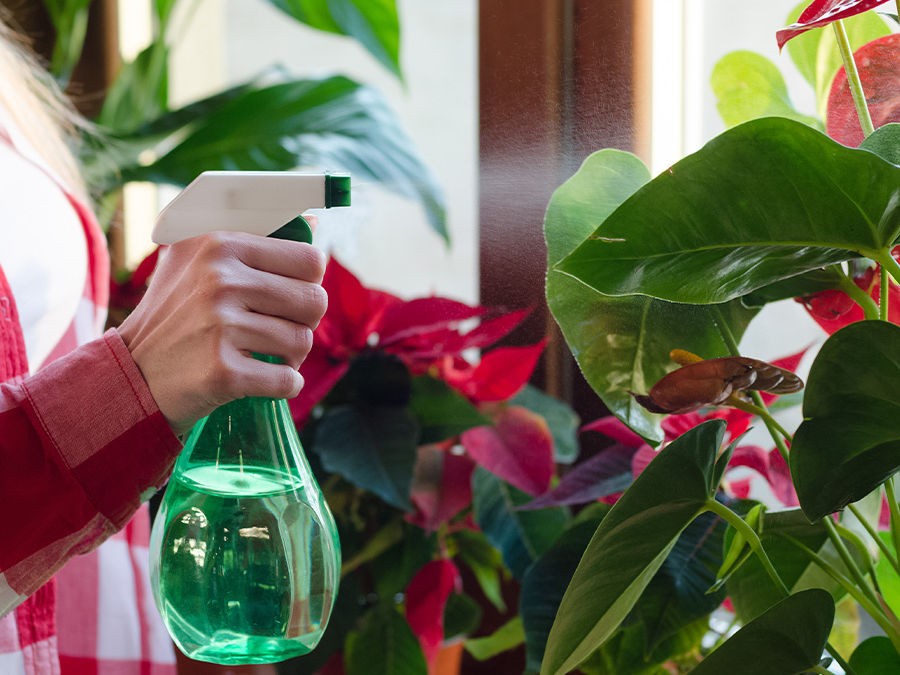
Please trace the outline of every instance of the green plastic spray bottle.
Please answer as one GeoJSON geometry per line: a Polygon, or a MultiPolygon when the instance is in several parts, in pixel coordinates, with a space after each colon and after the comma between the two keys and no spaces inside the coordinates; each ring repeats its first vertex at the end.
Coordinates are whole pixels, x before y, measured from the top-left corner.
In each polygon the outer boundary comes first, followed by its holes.
{"type": "MultiPolygon", "coordinates": [[[[334,520],[308,464],[286,401],[263,398],[244,398],[222,406],[194,426],[178,459],[153,527],[150,544],[150,577],[156,604],[175,643],[189,658],[221,664],[271,663],[306,654],[316,646],[325,629],[337,593],[341,564],[340,545],[334,520]]],[[[349,206],[349,176],[256,172],[210,172],[200,175],[160,216],[152,238],[159,243],[170,243],[214,229],[237,230],[309,242],[312,236],[308,224],[298,214],[312,207],[349,206]]]]}

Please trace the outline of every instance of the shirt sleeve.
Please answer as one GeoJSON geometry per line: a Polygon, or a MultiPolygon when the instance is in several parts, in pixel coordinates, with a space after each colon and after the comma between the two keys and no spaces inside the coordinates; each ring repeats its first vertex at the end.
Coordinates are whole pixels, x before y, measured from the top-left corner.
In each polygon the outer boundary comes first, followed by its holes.
{"type": "Polygon", "coordinates": [[[0,616],[7,612],[42,585],[71,557],[90,550],[126,524],[141,502],[164,483],[182,446],[157,406],[136,364],[115,329],[79,348],[19,382],[0,384],[0,616]]]}

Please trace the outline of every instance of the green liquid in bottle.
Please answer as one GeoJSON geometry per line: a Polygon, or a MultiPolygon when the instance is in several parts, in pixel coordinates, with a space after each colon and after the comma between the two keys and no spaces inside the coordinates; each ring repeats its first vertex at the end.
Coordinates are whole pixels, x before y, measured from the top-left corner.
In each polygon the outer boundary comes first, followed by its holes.
{"type": "Polygon", "coordinates": [[[340,568],[340,546],[333,519],[307,466],[283,401],[245,399],[222,407],[195,427],[170,481],[151,535],[150,579],[159,611],[175,643],[189,658],[221,664],[272,663],[311,652],[323,634],[337,591],[340,568]]]}

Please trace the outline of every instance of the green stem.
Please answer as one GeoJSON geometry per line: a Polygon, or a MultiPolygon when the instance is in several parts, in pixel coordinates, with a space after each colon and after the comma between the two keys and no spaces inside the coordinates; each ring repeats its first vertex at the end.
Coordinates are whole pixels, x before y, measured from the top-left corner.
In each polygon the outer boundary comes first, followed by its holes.
{"type": "Polygon", "coordinates": [[[879,315],[879,319],[885,321],[889,321],[889,290],[890,278],[887,270],[882,266],[880,270],[880,292],[879,315]]]}
{"type": "Polygon", "coordinates": [[[844,24],[841,19],[833,23],[835,34],[851,93],[857,112],[862,130],[865,138],[874,132],[874,126],[868,108],[860,77],[858,72],[844,24]]]}
{"type": "Polygon", "coordinates": [[[734,407],[759,417],[779,433],[786,439],[791,439],[791,434],[785,430],[769,412],[766,407],[753,404],[745,401],[729,399],[728,404],[734,407]]]}
{"type": "MultiPolygon", "coordinates": [[[[900,266],[891,254],[891,249],[889,248],[884,250],[878,251],[872,259],[879,263],[882,267],[882,269],[887,271],[896,283],[900,283],[900,266]]],[[[885,288],[883,284],[881,288],[885,288]]]]}
{"type": "Polygon", "coordinates": [[[864,567],[864,574],[868,574],[874,593],[873,597],[877,600],[879,595],[883,595],[878,581],[875,567],[872,561],[872,557],[868,548],[862,540],[860,536],[839,522],[835,522],[835,526],[841,538],[850,542],[855,546],[859,553],[864,567]]]}
{"type": "Polygon", "coordinates": [[[706,509],[720,516],[740,534],[758,557],[764,569],[775,585],[785,597],[791,594],[789,590],[781,579],[767,555],[755,530],[751,527],[737,514],[726,506],[721,504],[711,497],[706,503],[706,509]]]}
{"type": "Polygon", "coordinates": [[[878,547],[881,553],[896,571],[900,574],[900,564],[898,564],[898,560],[878,534],[877,530],[873,527],[859,510],[855,504],[850,504],[848,508],[862,525],[878,547]]]}
{"type": "Polygon", "coordinates": [[[860,591],[865,593],[874,605],[878,604],[877,596],[871,586],[867,581],[852,557],[838,531],[833,520],[829,515],[822,519],[822,520],[832,544],[835,548],[844,564],[860,591]]]}
{"type": "Polygon", "coordinates": [[[889,638],[896,649],[900,650],[900,634],[892,622],[883,612],[878,604],[873,602],[848,578],[815,552],[791,536],[784,535],[784,538],[806,554],[810,560],[847,591],[882,629],[889,638]]]}
{"type": "MultiPolygon", "coordinates": [[[[748,544],[759,559],[764,569],[779,591],[786,597],[790,596],[790,591],[784,583],[768,557],[755,530],[751,527],[737,514],[727,507],[712,499],[708,499],[706,503],[706,509],[720,516],[730,525],[735,528],[748,544]]],[[[826,643],[826,650],[844,670],[847,675],[854,675],[854,671],[834,647],[830,643],[826,643]]],[[[809,551],[814,557],[819,558],[815,553],[809,551]]]]}
{"type": "Polygon", "coordinates": [[[842,273],[841,278],[841,282],[839,288],[843,291],[860,306],[864,313],[866,319],[873,320],[879,318],[879,306],[867,292],[861,288],[848,276],[842,273]]]}
{"type": "Polygon", "coordinates": [[[900,556],[900,507],[898,504],[893,484],[893,477],[890,477],[884,484],[890,515],[890,530],[895,549],[897,555],[900,556]]]}

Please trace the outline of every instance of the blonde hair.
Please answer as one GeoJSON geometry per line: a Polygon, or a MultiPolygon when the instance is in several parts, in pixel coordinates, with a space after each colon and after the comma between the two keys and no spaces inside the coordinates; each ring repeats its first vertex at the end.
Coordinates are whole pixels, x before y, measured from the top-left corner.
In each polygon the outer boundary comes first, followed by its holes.
{"type": "Polygon", "coordinates": [[[20,36],[7,26],[0,14],[0,104],[18,130],[49,167],[63,180],[68,188],[74,191],[82,198],[86,198],[86,192],[79,168],[72,149],[77,137],[77,132],[86,125],[69,103],[52,78],[20,36]]]}

